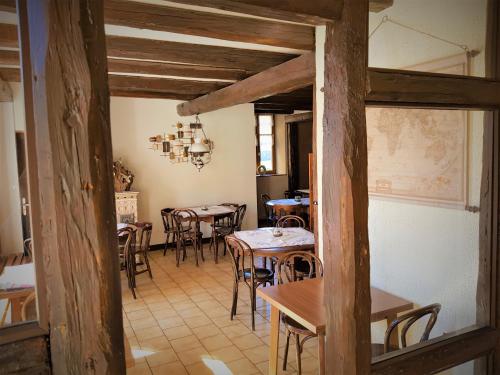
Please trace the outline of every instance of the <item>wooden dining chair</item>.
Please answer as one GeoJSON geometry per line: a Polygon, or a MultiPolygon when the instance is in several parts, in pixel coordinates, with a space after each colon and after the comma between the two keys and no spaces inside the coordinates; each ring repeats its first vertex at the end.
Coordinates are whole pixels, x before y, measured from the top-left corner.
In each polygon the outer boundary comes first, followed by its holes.
{"type": "Polygon", "coordinates": [[[150,248],[150,242],[152,231],[152,223],[148,222],[137,222],[133,224],[135,225],[137,232],[136,237],[138,240],[136,244],[135,243],[134,254],[132,261],[133,263],[132,267],[134,280],[136,276],[145,272],[148,272],[151,279],[153,278],[148,255],[150,248]],[[139,269],[136,267],[142,265],[146,267],[143,269],[139,269]],[[141,263],[137,263],[137,256],[141,259],[141,263]]]}
{"type": "Polygon", "coordinates": [[[242,225],[246,213],[247,207],[246,203],[238,206],[235,212],[234,227],[234,231],[241,231],[242,225]]]}
{"type": "Polygon", "coordinates": [[[164,247],[163,255],[167,255],[166,254],[169,244],[176,244],[176,240],[177,230],[176,225],[173,218],[172,213],[175,210],[172,208],[165,208],[161,210],[161,215],[164,228],[164,232],[166,236],[164,247]]]}
{"type": "Polygon", "coordinates": [[[196,266],[199,266],[198,252],[200,252],[202,262],[204,260],[202,238],[202,233],[200,229],[200,223],[198,215],[193,210],[187,209],[175,209],[172,213],[176,226],[177,232],[176,261],[176,266],[179,268],[181,247],[182,247],[182,260],[184,261],[186,257],[186,245],[192,244],[195,255],[196,266]]]}
{"type": "MultiPolygon", "coordinates": [[[[218,263],[219,243],[221,238],[223,241],[227,235],[234,233],[234,226],[236,214],[235,212],[230,212],[232,213],[227,213],[218,215],[214,217],[214,222],[212,225],[212,232],[210,244],[210,249],[213,249],[214,253],[214,260],[216,264],[218,263]]],[[[226,254],[226,244],[224,240],[224,254],[226,254]]]]}
{"type": "Polygon", "coordinates": [[[279,204],[275,204],[273,207],[274,213],[276,217],[276,220],[284,216],[293,215],[299,216],[302,214],[303,210],[303,206],[299,204],[293,205],[279,204]]]}
{"type": "MultiPolygon", "coordinates": [[[[278,283],[282,284],[286,282],[291,282],[323,276],[323,265],[320,259],[312,253],[304,251],[297,251],[290,253],[279,261],[277,266],[278,276],[278,283]]],[[[303,350],[304,343],[308,340],[318,336],[310,331],[299,323],[282,313],[281,319],[285,327],[286,337],[283,365],[283,370],[286,371],[290,337],[292,334],[295,339],[296,350],[297,370],[299,375],[301,374],[301,354],[303,350]],[[302,340],[299,338],[302,336],[302,340]]],[[[300,299],[300,296],[295,297],[300,299]]]]}
{"type": "Polygon", "coordinates": [[[274,271],[264,268],[258,268],[255,264],[253,251],[247,243],[237,238],[233,234],[225,237],[226,245],[232,258],[233,278],[233,297],[230,318],[232,321],[237,312],[238,288],[240,280],[249,288],[250,294],[251,304],[252,330],[255,330],[256,293],[256,289],[261,285],[265,286],[267,284],[274,285],[274,271]]]}
{"type": "Polygon", "coordinates": [[[263,205],[265,212],[267,222],[269,226],[274,226],[277,220],[274,214],[274,210],[267,204],[271,199],[269,195],[267,194],[261,194],[261,201],[263,205]]]}
{"type": "Polygon", "coordinates": [[[136,295],[135,290],[136,287],[134,274],[132,268],[132,264],[136,259],[132,260],[134,252],[136,229],[130,226],[128,226],[118,230],[117,233],[119,241],[120,259],[121,259],[122,269],[125,270],[128,283],[128,286],[132,293],[134,299],[136,299],[136,295]]]}
{"type": "Polygon", "coordinates": [[[24,256],[28,256],[32,261],[33,258],[32,243],[32,239],[30,238],[26,238],[23,242],[23,246],[24,256]]]}
{"type": "Polygon", "coordinates": [[[378,356],[393,351],[400,350],[399,346],[395,347],[390,344],[392,335],[397,334],[399,326],[404,323],[400,332],[398,339],[400,339],[402,348],[407,348],[407,334],[409,329],[418,321],[428,315],[427,323],[423,332],[418,342],[424,342],[428,340],[431,332],[437,320],[438,315],[441,309],[441,304],[435,303],[409,312],[396,318],[391,322],[386,331],[383,344],[377,343],[372,343],[372,356],[378,356]]]}
{"type": "Polygon", "coordinates": [[[280,228],[289,227],[296,227],[305,228],[306,226],[305,220],[301,217],[296,215],[286,215],[279,218],[276,224],[277,227],[282,227],[280,228]]]}

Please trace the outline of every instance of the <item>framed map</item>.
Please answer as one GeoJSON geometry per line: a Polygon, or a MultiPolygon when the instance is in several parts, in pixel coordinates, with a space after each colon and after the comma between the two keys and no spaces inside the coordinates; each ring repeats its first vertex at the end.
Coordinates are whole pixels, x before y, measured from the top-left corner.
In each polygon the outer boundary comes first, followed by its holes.
{"type": "MultiPolygon", "coordinates": [[[[408,200],[426,204],[464,207],[467,203],[467,168],[468,112],[461,110],[443,110],[388,108],[367,108],[368,176],[369,195],[375,196],[408,200]]],[[[467,75],[469,70],[465,54],[406,68],[412,70],[467,75]]]]}

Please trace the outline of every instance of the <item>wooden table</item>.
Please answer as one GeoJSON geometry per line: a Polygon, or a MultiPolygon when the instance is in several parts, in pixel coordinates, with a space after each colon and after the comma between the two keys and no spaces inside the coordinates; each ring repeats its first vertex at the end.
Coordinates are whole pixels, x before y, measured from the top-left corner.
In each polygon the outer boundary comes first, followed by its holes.
{"type": "Polygon", "coordinates": [[[296,199],[280,199],[270,200],[266,202],[266,206],[267,205],[271,207],[278,205],[283,206],[283,205],[288,206],[300,206],[298,205],[305,206],[309,206],[310,204],[310,198],[303,198],[299,201],[294,200],[296,199]]]}
{"type": "MultiPolygon", "coordinates": [[[[269,358],[269,375],[277,374],[278,362],[280,311],[284,313],[317,335],[319,340],[318,351],[320,362],[320,374],[324,374],[324,340],[326,321],[324,305],[324,284],[322,278],[318,278],[257,289],[257,295],[271,304],[271,328],[269,358]]],[[[371,291],[372,304],[371,309],[371,322],[387,320],[388,324],[397,317],[398,313],[412,309],[414,303],[376,288],[372,286],[371,291]]]]}
{"type": "Polygon", "coordinates": [[[282,228],[283,235],[280,237],[273,237],[273,228],[260,228],[255,230],[239,231],[234,234],[237,238],[246,242],[254,252],[254,255],[264,257],[274,257],[279,258],[284,256],[290,252],[301,250],[307,251],[314,250],[314,234],[302,228],[288,228],[282,228]]]}
{"type": "Polygon", "coordinates": [[[214,224],[215,217],[222,215],[233,213],[236,211],[236,208],[231,206],[214,205],[205,207],[203,206],[191,207],[185,208],[193,211],[197,214],[200,221],[206,222],[210,224],[214,224]]]}
{"type": "MultiPolygon", "coordinates": [[[[6,299],[9,301],[11,310],[11,323],[16,323],[22,321],[22,304],[27,297],[35,291],[34,285],[29,287],[16,289],[0,289],[0,299],[6,299]]],[[[4,271],[5,267],[14,267],[31,263],[30,257],[21,253],[19,254],[12,254],[8,256],[0,258],[0,276],[4,271]]],[[[2,315],[0,315],[0,322],[2,319],[2,315]]]]}

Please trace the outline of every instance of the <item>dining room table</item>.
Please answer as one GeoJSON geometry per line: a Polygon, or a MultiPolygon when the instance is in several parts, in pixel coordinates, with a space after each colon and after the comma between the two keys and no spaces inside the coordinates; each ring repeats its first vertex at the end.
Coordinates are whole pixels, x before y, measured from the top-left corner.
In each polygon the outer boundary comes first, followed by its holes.
{"type": "MultiPolygon", "coordinates": [[[[320,375],[324,375],[325,341],[326,315],[324,303],[324,278],[314,278],[257,289],[257,295],[266,301],[271,305],[271,325],[269,349],[269,375],[276,375],[278,371],[279,334],[280,324],[280,312],[285,314],[318,336],[318,354],[320,375]]],[[[387,292],[375,287],[371,287],[371,323],[386,320],[388,325],[396,318],[397,314],[413,308],[413,302],[387,292]]]]}
{"type": "Polygon", "coordinates": [[[234,213],[238,207],[233,206],[223,205],[208,205],[206,206],[198,206],[183,208],[191,210],[196,213],[200,222],[205,222],[209,224],[214,224],[216,216],[219,216],[234,213]]]}
{"type": "Polygon", "coordinates": [[[272,199],[266,202],[266,205],[272,208],[272,207],[277,206],[304,206],[308,207],[310,204],[310,200],[309,196],[304,198],[298,199],[290,198],[276,199],[272,199]]]}
{"type": "Polygon", "coordinates": [[[294,251],[314,251],[315,243],[314,234],[306,229],[298,227],[290,227],[280,228],[281,232],[281,236],[275,236],[275,227],[265,227],[252,230],[236,231],[234,234],[237,238],[247,243],[252,250],[255,256],[277,258],[281,258],[294,251]]]}

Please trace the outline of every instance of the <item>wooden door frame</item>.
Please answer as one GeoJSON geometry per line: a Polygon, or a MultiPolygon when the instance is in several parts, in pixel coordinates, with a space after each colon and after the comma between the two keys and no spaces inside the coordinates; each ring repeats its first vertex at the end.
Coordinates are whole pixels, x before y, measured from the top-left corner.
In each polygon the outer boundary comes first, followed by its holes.
{"type": "Polygon", "coordinates": [[[325,50],[325,109],[323,121],[323,193],[321,199],[323,218],[322,231],[342,240],[323,238],[325,269],[325,299],[327,306],[327,344],[326,367],[328,373],[363,374],[370,372],[374,374],[420,374],[441,371],[484,356],[489,359],[475,369],[489,374],[500,373],[500,286],[498,228],[500,185],[500,107],[487,97],[492,94],[491,87],[500,80],[500,0],[490,0],[488,5],[487,78],[459,77],[384,69],[379,71],[388,81],[369,82],[366,88],[361,88],[355,76],[366,76],[367,64],[363,63],[367,49],[366,28],[359,26],[360,20],[367,22],[368,8],[366,1],[345,2],[341,19],[327,26],[327,38],[325,50]],[[481,233],[478,305],[480,318],[477,325],[441,337],[372,359],[370,343],[370,320],[365,309],[370,306],[370,296],[363,293],[369,278],[369,250],[364,241],[356,243],[349,234],[362,238],[367,236],[365,217],[367,210],[366,180],[356,180],[357,176],[365,176],[367,164],[364,111],[355,100],[345,101],[346,89],[353,97],[364,97],[367,105],[426,108],[457,108],[493,110],[485,114],[485,148],[483,165],[489,185],[483,187],[481,233]],[[460,98],[460,92],[473,85],[476,91],[460,98]],[[360,191],[353,188],[354,181],[365,185],[360,191]],[[362,156],[353,158],[352,149],[356,149],[362,156]],[[409,95],[407,83],[411,81],[413,90],[409,95]],[[354,316],[363,322],[357,325],[352,320],[354,316]],[[358,221],[353,217],[355,212],[363,217],[358,221]],[[347,44],[351,47],[351,52],[341,49],[347,44]],[[357,18],[353,16],[353,10],[358,6],[357,18]],[[359,61],[358,67],[352,67],[354,61],[359,61]],[[349,76],[344,81],[339,73],[349,76]]]}

